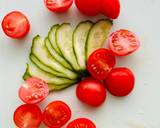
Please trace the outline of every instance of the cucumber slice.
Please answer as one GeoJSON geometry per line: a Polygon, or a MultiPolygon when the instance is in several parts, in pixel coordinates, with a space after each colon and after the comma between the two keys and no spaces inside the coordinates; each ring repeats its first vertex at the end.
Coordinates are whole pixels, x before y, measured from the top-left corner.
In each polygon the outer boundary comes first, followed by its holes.
{"type": "Polygon", "coordinates": [[[45,43],[44,42],[39,35],[37,36],[33,39],[32,49],[31,47],[31,53],[35,56],[45,65],[53,69],[54,71],[59,72],[65,75],[65,77],[72,79],[77,79],[78,75],[70,70],[68,69],[67,69],[57,62],[51,55],[47,50],[45,46],[45,43]]]}
{"type": "Polygon", "coordinates": [[[79,24],[74,31],[73,36],[73,41],[74,51],[76,55],[77,60],[79,65],[82,70],[86,70],[86,54],[85,50],[87,38],[88,38],[88,34],[93,24],[93,23],[89,21],[87,21],[83,22],[79,23],[79,24]]]}
{"type": "Polygon", "coordinates": [[[59,86],[59,85],[48,84],[50,92],[51,91],[54,91],[52,90],[57,91],[64,89],[73,85],[79,82],[74,82],[76,83],[68,84],[64,84],[59,86]]]}
{"type": "Polygon", "coordinates": [[[73,30],[70,24],[66,23],[63,24],[57,29],[56,34],[56,39],[57,45],[59,48],[61,52],[64,57],[72,66],[75,71],[80,71],[80,68],[78,64],[74,53],[72,39],[73,30]]]}
{"type": "Polygon", "coordinates": [[[86,47],[86,53],[87,59],[88,59],[91,53],[96,50],[102,47],[103,47],[104,44],[108,36],[110,31],[113,24],[111,20],[105,19],[103,20],[101,20],[96,23],[92,28],[90,31],[88,38],[87,44],[86,47]]]}

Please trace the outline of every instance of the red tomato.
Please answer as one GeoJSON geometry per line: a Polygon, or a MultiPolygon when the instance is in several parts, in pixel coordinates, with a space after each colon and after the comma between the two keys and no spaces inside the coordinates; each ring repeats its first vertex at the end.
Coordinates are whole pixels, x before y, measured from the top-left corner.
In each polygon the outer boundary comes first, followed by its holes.
{"type": "Polygon", "coordinates": [[[68,105],[61,101],[55,101],[51,103],[45,108],[43,115],[43,121],[45,124],[46,125],[50,128],[60,128],[64,125],[70,120],[71,116],[71,111],[68,105]]]}
{"type": "Polygon", "coordinates": [[[48,95],[49,91],[48,86],[46,82],[38,78],[32,77],[28,79],[27,79],[24,84],[20,87],[19,92],[19,96],[22,101],[28,104],[33,104],[38,103],[45,99],[48,95]]]}
{"type": "Polygon", "coordinates": [[[87,68],[90,74],[95,78],[99,80],[101,80],[105,79],[110,71],[115,65],[116,61],[115,62],[115,57],[111,50],[107,50],[107,49],[102,48],[100,49],[99,49],[93,52],[90,56],[87,62],[87,68]]]}
{"type": "Polygon", "coordinates": [[[120,30],[119,30],[111,34],[109,38],[109,46],[114,53],[119,56],[124,56],[134,52],[135,51],[139,48],[140,44],[140,43],[136,35],[130,31],[122,29],[120,30]]]}
{"type": "Polygon", "coordinates": [[[99,81],[95,79],[90,77],[91,78],[86,78],[85,80],[81,81],[77,87],[76,92],[76,94],[79,100],[83,102],[92,106],[97,107],[99,106],[105,101],[106,97],[106,90],[102,83],[99,81]]]}
{"type": "Polygon", "coordinates": [[[1,25],[2,25],[3,30],[6,35],[12,38],[21,38],[25,36],[29,31],[30,29],[30,25],[28,20],[26,16],[20,12],[16,11],[14,11],[10,13],[5,16],[3,20],[1,25]]]}
{"type": "Polygon", "coordinates": [[[114,19],[115,19],[119,16],[120,12],[120,4],[119,0],[103,0],[101,1],[102,5],[102,13],[109,18],[114,19]]]}
{"type": "Polygon", "coordinates": [[[128,68],[124,68],[122,67],[120,68],[116,68],[111,71],[106,79],[105,78],[105,83],[107,88],[109,92],[115,96],[119,96],[119,97],[128,95],[132,90],[133,90],[134,86],[135,79],[133,73],[128,68]]]}
{"type": "Polygon", "coordinates": [[[74,120],[68,124],[67,128],[96,128],[95,124],[90,120],[85,118],[79,118],[75,120],[74,120]]]}
{"type": "Polygon", "coordinates": [[[41,111],[38,106],[34,105],[33,105],[26,104],[22,105],[16,109],[16,111],[14,113],[14,121],[17,127],[22,128],[39,128],[42,118],[42,114],[41,111]]]}
{"type": "Polygon", "coordinates": [[[101,5],[101,0],[75,0],[75,3],[78,9],[84,14],[90,16],[94,16],[100,13],[101,5]]]}
{"type": "Polygon", "coordinates": [[[66,12],[71,6],[73,2],[73,0],[44,0],[46,6],[50,11],[57,12],[66,12]]]}

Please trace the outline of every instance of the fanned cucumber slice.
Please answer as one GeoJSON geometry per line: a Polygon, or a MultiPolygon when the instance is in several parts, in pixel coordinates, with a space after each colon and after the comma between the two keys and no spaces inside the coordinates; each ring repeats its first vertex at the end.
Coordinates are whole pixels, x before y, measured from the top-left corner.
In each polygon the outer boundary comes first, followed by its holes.
{"type": "Polygon", "coordinates": [[[57,45],[59,48],[61,52],[64,57],[72,66],[74,70],[79,71],[81,70],[78,64],[74,53],[72,39],[73,30],[70,24],[66,23],[62,24],[57,30],[56,33],[56,37],[57,45]]]}
{"type": "Polygon", "coordinates": [[[69,84],[63,84],[59,86],[59,85],[48,84],[50,92],[51,91],[58,91],[64,89],[73,85],[79,82],[77,80],[75,83],[69,84]]]}
{"type": "Polygon", "coordinates": [[[88,34],[93,24],[93,23],[89,21],[87,21],[83,22],[79,23],[79,24],[76,28],[73,33],[73,41],[74,51],[76,55],[77,61],[79,65],[82,70],[86,70],[86,51],[85,49],[88,36],[88,34]]]}
{"type": "Polygon", "coordinates": [[[47,50],[45,46],[45,43],[44,42],[39,35],[37,36],[33,39],[32,50],[31,48],[31,53],[35,56],[45,65],[49,67],[58,72],[65,74],[66,77],[72,79],[77,79],[78,75],[70,70],[64,67],[55,60],[47,50]]]}
{"type": "Polygon", "coordinates": [[[107,39],[108,36],[110,31],[113,24],[112,21],[108,20],[109,19],[106,19],[98,21],[95,25],[94,23],[94,25],[90,31],[88,38],[87,44],[86,47],[86,52],[87,60],[88,58],[92,52],[102,47],[103,47],[104,44],[107,39]]]}

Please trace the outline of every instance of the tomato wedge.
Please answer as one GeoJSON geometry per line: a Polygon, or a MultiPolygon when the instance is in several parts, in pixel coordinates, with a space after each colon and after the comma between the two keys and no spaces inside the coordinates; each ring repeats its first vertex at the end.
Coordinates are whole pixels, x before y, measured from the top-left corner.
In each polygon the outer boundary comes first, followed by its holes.
{"type": "Polygon", "coordinates": [[[105,79],[110,71],[115,65],[116,62],[115,57],[111,50],[106,49],[102,48],[100,49],[99,49],[93,52],[90,56],[87,62],[87,68],[90,74],[95,78],[99,80],[101,80],[105,79]]]}
{"type": "Polygon", "coordinates": [[[30,28],[30,24],[26,16],[20,12],[18,11],[15,11],[11,12],[5,16],[3,20],[1,26],[2,24],[2,28],[5,34],[10,37],[13,38],[21,38],[23,37],[29,32],[30,28]]]}
{"type": "Polygon", "coordinates": [[[48,95],[49,94],[49,90],[48,86],[46,82],[38,78],[32,77],[28,79],[27,79],[24,84],[20,87],[19,92],[19,96],[22,101],[28,104],[35,104],[40,102],[45,99],[48,95]]]}
{"type": "Polygon", "coordinates": [[[71,111],[68,105],[65,103],[61,101],[55,101],[51,103],[45,108],[43,115],[43,120],[44,124],[50,128],[60,128],[64,125],[70,120],[71,116],[71,111]]]}
{"type": "Polygon", "coordinates": [[[42,114],[41,111],[38,106],[35,105],[25,104],[23,105],[22,105],[15,110],[13,118],[15,123],[18,128],[39,128],[42,118],[42,114]]]}
{"type": "Polygon", "coordinates": [[[67,128],[96,128],[95,124],[90,120],[85,118],[79,118],[75,120],[74,120],[68,124],[67,128]]]}
{"type": "Polygon", "coordinates": [[[111,50],[116,54],[114,55],[120,56],[124,56],[132,53],[138,49],[140,45],[140,42],[137,36],[132,32],[128,30],[122,29],[119,30],[111,34],[109,38],[109,46],[111,50]]]}

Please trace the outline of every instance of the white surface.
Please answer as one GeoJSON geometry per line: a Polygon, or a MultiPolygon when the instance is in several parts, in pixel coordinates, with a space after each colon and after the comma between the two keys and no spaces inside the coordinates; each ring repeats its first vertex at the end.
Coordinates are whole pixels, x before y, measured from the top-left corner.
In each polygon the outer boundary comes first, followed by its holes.
{"type": "MultiPolygon", "coordinates": [[[[160,28],[160,17],[159,13],[160,9],[160,0],[121,0],[121,14],[118,20],[115,21],[113,29],[114,30],[121,28],[125,28],[131,30],[137,34],[142,42],[140,50],[134,54],[124,58],[119,58],[117,62],[119,66],[126,66],[131,68],[135,74],[136,78],[136,84],[133,93],[127,97],[123,98],[118,98],[114,97],[109,94],[106,102],[99,108],[90,108],[78,101],[75,95],[75,86],[60,92],[54,92],[41,104],[42,108],[51,101],[58,99],[63,100],[71,106],[73,114],[72,119],[79,117],[87,117],[94,121],[98,128],[160,128],[160,77],[159,79],[160,71],[160,61],[159,57],[160,53],[160,34],[159,30],[160,28]]],[[[31,23],[31,30],[28,36],[21,40],[13,40],[6,37],[0,27],[0,128],[14,128],[14,124],[12,120],[12,116],[15,109],[22,103],[16,94],[19,86],[22,82],[22,76],[25,70],[26,64],[30,50],[31,42],[32,38],[37,34],[41,34],[44,38],[51,26],[56,23],[69,22],[76,24],[83,20],[90,19],[94,21],[98,20],[101,16],[94,17],[92,18],[86,17],[79,13],[73,6],[68,13],[62,14],[51,14],[43,5],[43,0],[0,0],[0,23],[6,13],[15,10],[20,10],[27,15],[31,23]]]]}

